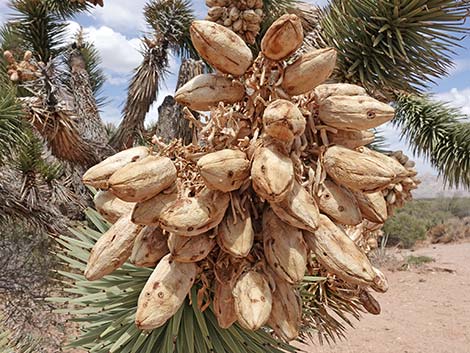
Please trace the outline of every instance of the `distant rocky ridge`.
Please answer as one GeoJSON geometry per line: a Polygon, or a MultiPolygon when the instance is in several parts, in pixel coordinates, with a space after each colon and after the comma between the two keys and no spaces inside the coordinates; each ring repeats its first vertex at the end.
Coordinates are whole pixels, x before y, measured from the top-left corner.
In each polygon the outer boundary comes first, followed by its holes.
{"type": "Polygon", "coordinates": [[[441,197],[470,197],[470,191],[463,188],[458,189],[446,187],[443,180],[436,175],[428,174],[419,175],[419,177],[422,182],[419,186],[418,189],[413,192],[414,199],[432,198],[441,197]]]}

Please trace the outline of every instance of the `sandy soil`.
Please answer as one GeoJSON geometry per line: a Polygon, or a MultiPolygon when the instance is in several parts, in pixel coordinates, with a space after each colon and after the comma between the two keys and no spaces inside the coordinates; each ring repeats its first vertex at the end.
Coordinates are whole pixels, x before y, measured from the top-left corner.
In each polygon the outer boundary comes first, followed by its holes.
{"type": "Polygon", "coordinates": [[[306,351],[310,353],[470,353],[470,243],[463,244],[437,245],[415,251],[412,255],[425,255],[433,257],[436,261],[417,270],[405,271],[387,272],[391,289],[385,294],[376,296],[383,308],[380,316],[367,315],[357,324],[355,329],[349,329],[348,342],[341,342],[332,347],[310,346],[306,351]]]}

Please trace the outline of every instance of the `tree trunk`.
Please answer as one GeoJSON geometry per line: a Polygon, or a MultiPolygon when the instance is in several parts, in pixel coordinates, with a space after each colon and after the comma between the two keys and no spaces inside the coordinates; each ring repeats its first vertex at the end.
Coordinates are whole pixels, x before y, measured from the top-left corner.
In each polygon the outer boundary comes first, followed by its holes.
{"type": "Polygon", "coordinates": [[[86,141],[92,142],[96,148],[95,153],[99,155],[99,161],[111,155],[115,152],[108,144],[108,137],[105,126],[100,117],[98,107],[95,99],[84,59],[79,49],[73,49],[70,57],[71,77],[70,86],[73,97],[74,111],[76,115],[75,121],[79,135],[86,141]]]}
{"type": "MultiPolygon", "coordinates": [[[[192,133],[189,122],[183,115],[183,106],[177,103],[172,96],[166,96],[162,104],[158,109],[159,117],[155,134],[167,141],[177,138],[181,138],[184,144],[188,144],[192,142],[192,133]]],[[[177,86],[177,90],[187,82],[196,76],[203,73],[204,66],[203,62],[192,59],[184,59],[179,71],[177,86]]]]}
{"type": "Polygon", "coordinates": [[[116,132],[111,138],[110,143],[116,150],[120,150],[132,147],[136,138],[142,137],[145,131],[144,124],[146,115],[157,96],[159,86],[162,75],[164,74],[168,64],[168,53],[167,49],[168,45],[164,40],[154,41],[144,38],[142,41],[145,49],[143,63],[136,69],[129,86],[127,100],[123,112],[123,118],[116,132]]]}

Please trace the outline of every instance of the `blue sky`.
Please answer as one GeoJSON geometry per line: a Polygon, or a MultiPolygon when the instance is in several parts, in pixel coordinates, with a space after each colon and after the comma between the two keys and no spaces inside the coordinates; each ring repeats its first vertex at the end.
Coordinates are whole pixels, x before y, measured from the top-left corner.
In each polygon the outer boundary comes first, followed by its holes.
{"type": "MultiPolygon", "coordinates": [[[[105,0],[105,8],[96,8],[89,14],[82,15],[70,22],[69,32],[74,33],[81,25],[85,30],[87,38],[95,43],[103,59],[103,67],[109,79],[104,88],[104,94],[108,99],[108,104],[103,108],[102,115],[104,120],[117,123],[121,120],[121,110],[125,101],[127,84],[133,69],[140,64],[141,56],[138,50],[140,43],[139,37],[147,31],[142,14],[142,8],[147,0],[105,0]]],[[[438,98],[449,102],[470,116],[470,37],[461,42],[462,48],[458,49],[455,58],[455,67],[448,77],[440,80],[430,89],[438,98]]],[[[148,122],[158,119],[156,108],[165,96],[174,92],[175,82],[175,74],[178,68],[178,60],[172,57],[170,70],[171,74],[167,78],[159,93],[157,102],[149,113],[147,118],[148,122]]],[[[400,141],[398,130],[386,124],[383,130],[391,149],[401,149],[408,152],[407,146],[400,141]]],[[[198,18],[202,18],[206,15],[205,1],[197,0],[192,4],[198,18]]],[[[4,21],[10,11],[7,7],[8,0],[0,0],[0,24],[4,21]]],[[[428,162],[416,158],[419,171],[423,173],[434,173],[428,162]]],[[[310,0],[308,2],[320,5],[326,4],[325,0],[318,1],[310,0]]]]}

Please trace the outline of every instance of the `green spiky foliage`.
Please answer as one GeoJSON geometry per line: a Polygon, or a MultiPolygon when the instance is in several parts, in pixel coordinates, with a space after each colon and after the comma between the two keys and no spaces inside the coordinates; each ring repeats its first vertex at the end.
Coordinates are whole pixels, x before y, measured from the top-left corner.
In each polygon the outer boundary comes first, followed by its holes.
{"type": "Polygon", "coordinates": [[[151,27],[157,37],[164,37],[162,44],[167,47],[176,55],[184,58],[189,57],[197,58],[198,56],[192,44],[189,33],[189,28],[191,23],[195,18],[193,11],[191,7],[191,2],[187,0],[151,0],[145,6],[144,13],[147,24],[151,27]]]}
{"type": "Polygon", "coordinates": [[[156,100],[160,86],[168,69],[170,52],[179,57],[195,56],[196,55],[191,43],[189,33],[189,26],[195,18],[189,1],[183,0],[151,0],[146,4],[144,12],[147,23],[154,33],[154,39],[143,38],[142,44],[143,61],[135,71],[128,88],[128,96],[123,112],[123,119],[110,142],[115,149],[122,149],[130,147],[143,135],[145,118],[151,106],[156,100]]]}
{"type": "Polygon", "coordinates": [[[6,78],[2,79],[0,74],[0,164],[2,163],[11,156],[12,152],[21,141],[23,137],[24,122],[22,119],[22,114],[21,107],[16,98],[15,90],[13,86],[6,82],[6,78]]]}
{"type": "Polygon", "coordinates": [[[58,53],[60,48],[64,41],[64,32],[67,25],[63,20],[61,16],[53,12],[45,1],[15,0],[11,4],[12,9],[15,11],[9,24],[15,33],[24,40],[27,47],[22,49],[27,49],[31,50],[38,61],[47,62],[58,53]]]}
{"type": "Polygon", "coordinates": [[[338,61],[337,80],[362,85],[372,92],[379,92],[392,99],[395,90],[405,90],[411,93],[416,93],[429,86],[435,79],[446,75],[452,66],[451,56],[463,34],[469,30],[463,26],[470,7],[470,3],[466,1],[440,0],[433,1],[421,0],[363,0],[359,1],[341,0],[332,0],[327,8],[322,21],[323,35],[327,44],[338,50],[338,61]]]}
{"type": "Polygon", "coordinates": [[[413,153],[429,159],[431,163],[450,186],[462,186],[470,189],[470,122],[456,109],[451,108],[448,104],[434,100],[430,96],[401,93],[396,97],[396,117],[394,121],[395,125],[402,127],[401,134],[402,138],[412,146],[413,153]]]}
{"type": "Polygon", "coordinates": [[[304,325],[303,334],[313,340],[317,339],[322,345],[325,341],[329,344],[346,338],[346,330],[353,327],[353,320],[360,320],[361,314],[364,310],[357,295],[357,286],[353,286],[333,277],[329,278],[325,277],[305,277],[302,286],[301,295],[303,302],[303,321],[304,325]]]}
{"type": "Polygon", "coordinates": [[[202,312],[198,309],[196,288],[191,291],[191,302],[188,298],[179,311],[162,327],[149,332],[138,331],[134,323],[134,319],[138,297],[152,271],[148,268],[139,268],[127,263],[110,275],[100,280],[91,282],[87,281],[83,275],[91,249],[96,241],[110,226],[96,211],[90,209],[86,212],[91,226],[71,229],[72,236],[61,236],[57,240],[65,250],[57,255],[69,266],[69,270],[59,272],[63,277],[64,284],[69,287],[64,290],[74,296],[73,300],[68,297],[51,298],[50,300],[64,304],[67,307],[58,311],[72,314],[82,327],[79,337],[70,343],[70,347],[77,347],[98,353],[126,352],[143,353],[157,352],[162,353],[269,353],[296,352],[295,348],[276,340],[264,331],[249,332],[235,325],[225,330],[220,328],[215,317],[210,308],[202,312]]]}

